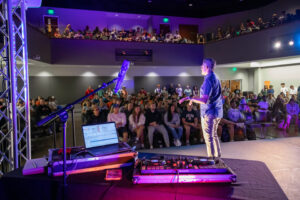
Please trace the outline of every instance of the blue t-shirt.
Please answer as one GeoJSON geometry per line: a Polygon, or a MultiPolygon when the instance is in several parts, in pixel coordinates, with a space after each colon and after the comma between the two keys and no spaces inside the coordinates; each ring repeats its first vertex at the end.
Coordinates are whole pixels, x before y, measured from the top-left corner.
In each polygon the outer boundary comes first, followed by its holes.
{"type": "Polygon", "coordinates": [[[205,76],[204,81],[201,87],[200,92],[200,98],[204,95],[208,95],[208,100],[206,104],[201,104],[201,117],[203,117],[208,115],[212,115],[214,117],[218,118],[222,118],[223,116],[223,106],[221,90],[221,85],[219,80],[213,71],[205,76]]]}

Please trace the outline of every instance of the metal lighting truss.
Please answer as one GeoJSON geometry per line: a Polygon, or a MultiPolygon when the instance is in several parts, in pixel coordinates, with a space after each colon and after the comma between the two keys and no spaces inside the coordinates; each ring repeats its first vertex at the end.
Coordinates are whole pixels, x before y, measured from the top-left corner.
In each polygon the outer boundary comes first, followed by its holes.
{"type": "Polygon", "coordinates": [[[0,74],[0,78],[2,87],[0,87],[0,100],[2,105],[0,111],[0,139],[0,176],[7,172],[17,168],[28,159],[31,159],[31,147],[30,124],[30,112],[28,70],[27,40],[26,23],[26,18],[25,13],[26,9],[25,0],[0,0],[0,74]],[[16,104],[19,102],[24,102],[25,106],[21,107],[16,104]]]}

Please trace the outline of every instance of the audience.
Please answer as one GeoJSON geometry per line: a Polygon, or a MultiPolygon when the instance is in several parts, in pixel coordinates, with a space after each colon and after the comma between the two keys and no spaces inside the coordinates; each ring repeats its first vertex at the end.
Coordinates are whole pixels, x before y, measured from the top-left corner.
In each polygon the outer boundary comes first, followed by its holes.
{"type": "Polygon", "coordinates": [[[120,30],[104,28],[101,31],[98,26],[92,31],[89,26],[86,26],[84,30],[80,30],[76,31],[72,29],[69,23],[61,35],[59,28],[51,28],[51,26],[47,26],[45,31],[50,37],[59,38],[89,39],[100,40],[113,40],[131,42],[144,42],[185,43],[191,44],[189,43],[203,44],[209,41],[215,41],[220,40],[227,39],[269,28],[270,28],[294,21],[298,19],[297,15],[290,14],[282,11],[280,15],[276,13],[272,15],[270,20],[264,21],[262,17],[259,17],[256,22],[252,19],[248,19],[245,21],[240,23],[238,28],[234,28],[236,25],[229,26],[224,29],[220,26],[216,28],[216,33],[202,33],[204,34],[197,33],[197,38],[194,42],[186,38],[184,38],[176,29],[175,33],[167,32],[169,33],[158,33],[155,29],[150,33],[144,29],[139,27],[135,29],[125,30],[124,29],[120,30]]]}
{"type": "MultiPolygon", "coordinates": [[[[157,84],[155,89],[148,93],[143,87],[137,94],[129,94],[125,86],[115,95],[110,87],[99,93],[94,94],[92,98],[85,99],[81,104],[81,115],[83,124],[95,124],[109,122],[115,122],[120,137],[123,140],[142,148],[148,147],[161,146],[160,141],[163,141],[166,147],[170,147],[170,137],[172,140],[171,145],[177,146],[194,144],[203,141],[201,133],[200,118],[200,108],[198,105],[178,104],[178,100],[189,95],[199,96],[199,91],[198,86],[193,86],[193,91],[187,84],[185,90],[182,89],[183,86],[179,83],[175,89],[174,84],[170,84],[170,88],[165,86],[161,90],[161,85],[157,84]]],[[[268,92],[274,87],[270,86],[264,86],[264,87],[258,95],[249,92],[244,94],[238,86],[232,92],[228,87],[224,87],[222,91],[224,116],[221,120],[218,127],[218,135],[220,136],[227,132],[228,136],[226,141],[231,141],[240,139],[237,135],[251,131],[251,124],[264,122],[273,123],[280,129],[284,130],[289,129],[292,120],[295,124],[295,131],[298,131],[299,101],[300,87],[298,87],[297,93],[293,92],[294,86],[289,86],[290,90],[280,89],[280,95],[274,98],[273,92],[268,92]],[[293,95],[289,95],[290,91],[293,95]]],[[[38,121],[61,107],[56,101],[55,97],[51,96],[46,99],[39,97],[30,101],[30,105],[31,119],[33,123],[32,129],[37,128],[33,125],[38,121]]],[[[24,108],[24,102],[18,101],[18,110],[22,111],[24,108]]],[[[0,98],[0,109],[5,110],[5,103],[0,98]]],[[[90,85],[86,93],[93,91],[90,85]]],[[[285,88],[285,84],[282,84],[283,88],[285,88]]],[[[2,118],[1,124],[4,123],[2,118]]]]}

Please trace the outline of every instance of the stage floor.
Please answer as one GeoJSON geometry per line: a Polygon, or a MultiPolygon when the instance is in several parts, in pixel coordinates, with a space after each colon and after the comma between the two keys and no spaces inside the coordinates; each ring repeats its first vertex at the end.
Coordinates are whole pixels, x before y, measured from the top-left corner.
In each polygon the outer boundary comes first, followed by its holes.
{"type": "MultiPolygon", "coordinates": [[[[300,137],[291,137],[287,138],[269,139],[250,141],[246,141],[225,143],[221,143],[222,151],[222,157],[229,166],[231,164],[226,162],[227,158],[233,159],[257,161],[264,163],[286,195],[288,199],[295,200],[300,199],[300,137]]],[[[206,149],[205,145],[194,145],[192,146],[173,147],[166,149],[143,150],[142,152],[188,155],[206,156],[206,149]]],[[[241,182],[241,177],[237,176],[237,184],[247,185],[247,182],[241,182]]],[[[233,196],[238,198],[241,194],[234,194],[239,190],[233,190],[233,196]]],[[[258,185],[260,178],[257,176],[258,185]]],[[[255,176],[256,175],[255,174],[247,174],[255,176]]]]}
{"type": "MultiPolygon", "coordinates": [[[[271,175],[285,194],[288,199],[296,200],[300,199],[300,139],[299,134],[292,129],[288,132],[280,131],[271,127],[268,129],[264,139],[259,139],[252,141],[231,142],[227,143],[221,143],[222,151],[222,158],[225,158],[225,162],[230,162],[236,160],[249,161],[259,161],[257,162],[249,162],[258,164],[269,172],[268,176],[271,175]]],[[[142,150],[142,152],[173,154],[180,154],[202,156],[206,156],[205,144],[200,145],[185,146],[148,150],[142,150]]],[[[48,154],[48,148],[53,148],[53,137],[51,136],[35,139],[32,142],[32,148],[33,158],[42,157],[48,154]]],[[[76,146],[83,145],[83,140],[81,130],[80,112],[75,112],[76,146]]],[[[68,146],[73,146],[70,118],[69,117],[68,130],[68,140],[67,142],[68,146]]],[[[244,189],[250,189],[247,192],[253,191],[250,184],[246,182],[241,182],[244,178],[240,179],[238,175],[237,184],[245,185],[244,189]]],[[[58,134],[57,139],[57,147],[62,147],[62,138],[61,134],[58,134]]],[[[238,194],[244,190],[233,190],[233,197],[238,198],[240,194],[238,194]]],[[[256,129],[257,136],[259,137],[259,129],[256,129]]],[[[245,174],[249,176],[255,176],[255,174],[245,174]]],[[[261,179],[257,178],[257,182],[261,179]]]]}

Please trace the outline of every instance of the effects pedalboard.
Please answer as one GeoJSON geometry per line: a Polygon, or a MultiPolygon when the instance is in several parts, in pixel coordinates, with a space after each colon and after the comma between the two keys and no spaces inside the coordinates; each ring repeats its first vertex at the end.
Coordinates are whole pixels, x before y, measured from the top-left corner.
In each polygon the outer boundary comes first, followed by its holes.
{"type": "Polygon", "coordinates": [[[236,181],[236,176],[234,172],[220,159],[216,162],[212,159],[204,157],[190,156],[178,155],[156,154],[151,154],[141,153],[136,161],[135,166],[133,177],[133,183],[136,184],[166,183],[207,183],[226,182],[230,183],[236,181]]]}

